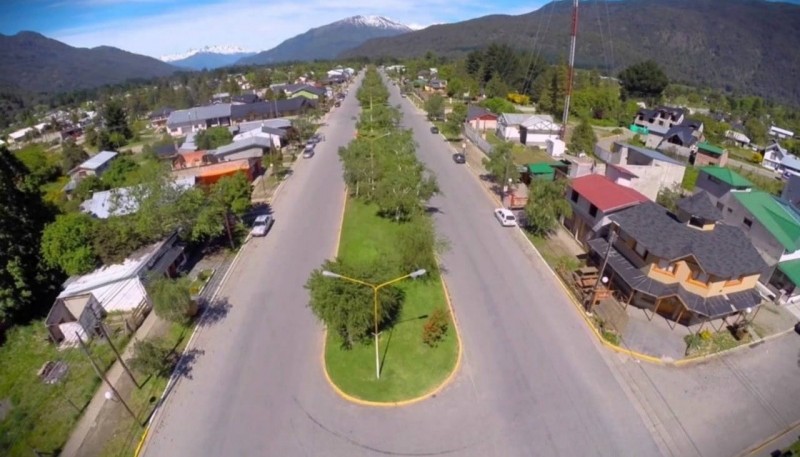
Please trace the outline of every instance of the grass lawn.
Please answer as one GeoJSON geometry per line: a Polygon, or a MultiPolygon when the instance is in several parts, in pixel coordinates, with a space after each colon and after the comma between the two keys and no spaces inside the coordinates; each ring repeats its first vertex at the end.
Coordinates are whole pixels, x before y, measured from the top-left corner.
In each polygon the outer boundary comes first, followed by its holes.
{"type": "Polygon", "coordinates": [[[699,174],[699,169],[691,166],[686,166],[685,173],[681,185],[685,189],[690,191],[694,189],[696,184],[697,179],[699,174]]]}
{"type": "MultiPolygon", "coordinates": [[[[333,382],[347,394],[365,400],[380,402],[393,402],[414,398],[429,392],[439,386],[455,368],[458,352],[458,343],[452,319],[444,339],[433,349],[422,343],[422,329],[427,317],[434,309],[441,308],[449,312],[438,273],[433,273],[423,280],[408,280],[398,283],[398,287],[405,292],[405,300],[398,322],[392,330],[383,332],[380,339],[380,352],[382,360],[381,380],[375,380],[374,346],[370,345],[356,345],[352,350],[342,350],[339,336],[331,332],[327,334],[325,357],[328,372],[333,382]]],[[[396,223],[377,217],[375,207],[348,199],[339,251],[339,257],[347,261],[366,261],[393,256],[396,248],[397,227],[396,223]]]]}
{"type": "Polygon", "coordinates": [[[794,455],[800,455],[800,440],[798,440],[790,446],[787,450],[792,451],[794,455]]]}
{"type": "MultiPolygon", "coordinates": [[[[545,150],[538,148],[527,147],[519,143],[512,143],[512,154],[514,162],[518,165],[525,165],[529,163],[543,162],[552,163],[554,160],[547,154],[545,150]]],[[[493,146],[503,142],[494,132],[486,132],[486,140],[493,146]]]]}
{"type": "MultiPolygon", "coordinates": [[[[126,413],[121,411],[121,418],[113,434],[109,438],[100,456],[107,457],[128,456],[133,455],[144,431],[143,427],[138,424],[126,413]]],[[[168,378],[163,377],[149,376],[140,389],[134,389],[126,400],[141,422],[145,421],[156,406],[167,385],[168,378]]],[[[175,352],[180,353],[186,347],[192,328],[178,324],[172,324],[167,335],[162,335],[170,346],[175,347],[175,352]]]]}
{"type": "MultiPolygon", "coordinates": [[[[35,321],[28,325],[14,328],[7,335],[7,339],[0,349],[0,403],[10,402],[10,410],[0,425],[0,455],[30,457],[35,449],[41,452],[52,452],[60,448],[65,442],[82,409],[88,404],[100,383],[84,353],[78,348],[59,350],[47,339],[48,333],[42,321],[35,321]],[[61,382],[52,385],[44,384],[36,374],[46,361],[60,361],[67,364],[69,370],[61,382]]],[[[114,356],[108,344],[96,338],[90,345],[90,349],[101,367],[107,369],[114,362],[114,356]]],[[[121,350],[129,336],[121,334],[113,335],[117,347],[121,350]]]]}
{"type": "Polygon", "coordinates": [[[703,356],[727,350],[743,344],[747,344],[752,340],[749,336],[738,342],[728,330],[723,330],[719,332],[711,332],[704,334],[709,336],[704,337],[702,332],[699,336],[688,335],[684,337],[687,347],[686,356],[703,356]]]}

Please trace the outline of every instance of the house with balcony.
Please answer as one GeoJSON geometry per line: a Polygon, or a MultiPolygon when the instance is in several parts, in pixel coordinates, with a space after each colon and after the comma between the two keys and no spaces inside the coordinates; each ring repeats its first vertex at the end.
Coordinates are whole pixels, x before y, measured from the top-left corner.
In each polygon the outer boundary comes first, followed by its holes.
{"type": "Polygon", "coordinates": [[[609,217],[617,212],[650,200],[635,189],[616,183],[605,176],[594,174],[589,174],[571,180],[568,187],[566,196],[572,207],[572,214],[563,220],[563,225],[582,245],[586,246],[589,240],[598,236],[610,222],[609,217]]]}
{"type": "Polygon", "coordinates": [[[598,265],[606,264],[606,270],[601,272],[624,302],[662,316],[669,320],[686,326],[716,322],[725,322],[728,318],[750,312],[761,304],[761,296],[756,289],[759,277],[766,265],[741,228],[719,223],[723,216],[704,192],[679,201],[677,214],[673,214],[663,207],[653,202],[646,202],[626,209],[610,216],[612,225],[604,236],[589,241],[592,261],[598,265]]]}
{"type": "Polygon", "coordinates": [[[655,149],[688,158],[696,151],[696,143],[702,140],[703,124],[698,121],[687,118],[685,109],[681,108],[667,107],[662,106],[655,109],[640,109],[634,118],[631,128],[638,133],[645,135],[645,147],[655,149]]]}

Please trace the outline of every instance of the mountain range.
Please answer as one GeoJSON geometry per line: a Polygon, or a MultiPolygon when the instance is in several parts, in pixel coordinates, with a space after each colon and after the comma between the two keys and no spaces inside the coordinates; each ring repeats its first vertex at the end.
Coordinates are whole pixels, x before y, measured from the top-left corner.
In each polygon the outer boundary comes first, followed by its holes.
{"type": "MultiPolygon", "coordinates": [[[[605,69],[612,74],[635,62],[652,59],[660,64],[672,81],[717,88],[733,92],[755,94],[774,100],[800,105],[800,7],[794,4],[756,0],[588,0],[580,2],[576,62],[577,67],[605,69]]],[[[376,38],[342,53],[339,57],[401,58],[421,56],[430,50],[439,55],[458,56],[493,42],[504,42],[520,50],[543,56],[552,62],[566,61],[570,37],[571,2],[555,1],[534,12],[518,16],[493,15],[457,23],[433,26],[397,37],[376,38]]]]}
{"type": "Polygon", "coordinates": [[[196,70],[220,68],[234,64],[239,60],[256,54],[256,52],[249,51],[237,46],[204,46],[203,48],[197,49],[192,49],[182,54],[168,55],[160,57],[160,60],[171,64],[178,67],[196,70]]]}
{"type": "Polygon", "coordinates": [[[0,34],[0,85],[5,90],[54,93],[96,87],[101,85],[119,83],[130,79],[166,76],[176,72],[178,68],[154,58],[127,52],[114,47],[102,46],[91,48],[76,48],[34,32],[20,32],[11,36],[0,34]]]}
{"type": "Polygon", "coordinates": [[[272,49],[239,60],[236,65],[256,65],[298,60],[332,59],[344,51],[360,45],[371,38],[399,36],[413,31],[410,27],[379,16],[354,16],[329,24],[311,29],[306,32],[286,40],[272,49]]]}

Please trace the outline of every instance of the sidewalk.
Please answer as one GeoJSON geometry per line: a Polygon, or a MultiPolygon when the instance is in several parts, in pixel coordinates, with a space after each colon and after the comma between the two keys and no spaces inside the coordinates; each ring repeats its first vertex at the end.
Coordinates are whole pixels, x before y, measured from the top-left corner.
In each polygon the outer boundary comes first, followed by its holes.
{"type": "MultiPolygon", "coordinates": [[[[106,384],[102,383],[73,429],[59,456],[64,457],[79,457],[100,455],[108,444],[120,431],[118,425],[123,424],[130,424],[131,417],[119,402],[105,399],[106,392],[110,390],[106,384]]],[[[199,260],[188,274],[193,277],[203,270],[213,268],[214,272],[200,296],[206,300],[214,294],[231,263],[234,255],[213,254],[199,260]]],[[[171,324],[158,318],[152,311],[133,336],[121,355],[124,360],[130,359],[133,355],[134,342],[157,336],[164,335],[169,332],[171,324]]],[[[136,387],[123,369],[119,362],[115,362],[105,375],[124,399],[130,398],[136,387]]],[[[134,410],[139,421],[146,421],[147,412],[134,410]]],[[[141,385],[145,379],[137,375],[137,380],[141,385]]]]}

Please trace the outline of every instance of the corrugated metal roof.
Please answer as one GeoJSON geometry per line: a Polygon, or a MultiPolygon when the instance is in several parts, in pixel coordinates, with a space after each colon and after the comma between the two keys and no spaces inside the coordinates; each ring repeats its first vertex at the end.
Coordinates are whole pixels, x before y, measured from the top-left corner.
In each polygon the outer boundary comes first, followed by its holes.
{"type": "Polygon", "coordinates": [[[606,213],[626,208],[640,203],[650,201],[647,197],[634,189],[620,185],[601,175],[592,174],[573,179],[570,183],[570,187],[603,212],[606,213]]]}
{"type": "Polygon", "coordinates": [[[779,199],[763,191],[753,190],[749,192],[733,192],[732,194],[770,233],[787,251],[792,252],[800,248],[800,215],[789,204],[782,204],[779,199]]]}
{"type": "Polygon", "coordinates": [[[119,154],[116,152],[103,150],[81,164],[78,168],[83,169],[91,170],[95,170],[114,158],[119,154]]]}
{"type": "Polygon", "coordinates": [[[178,110],[171,112],[167,120],[167,124],[171,126],[176,125],[190,124],[200,121],[212,119],[230,117],[231,113],[231,103],[222,103],[191,108],[190,109],[178,110]]]}
{"type": "Polygon", "coordinates": [[[708,166],[700,167],[699,170],[706,173],[731,186],[738,189],[753,187],[753,183],[732,170],[723,167],[713,166],[708,166]]]}

